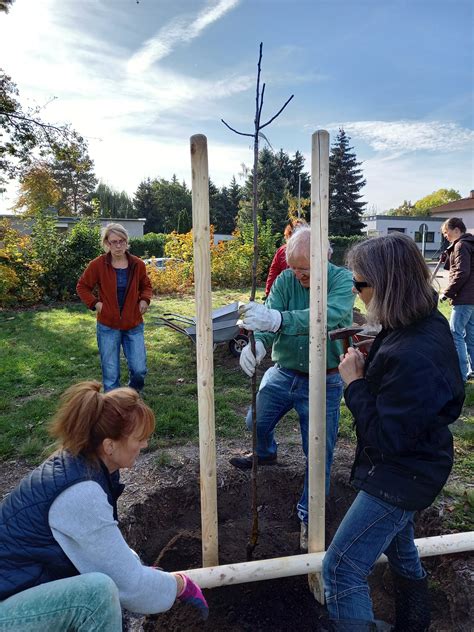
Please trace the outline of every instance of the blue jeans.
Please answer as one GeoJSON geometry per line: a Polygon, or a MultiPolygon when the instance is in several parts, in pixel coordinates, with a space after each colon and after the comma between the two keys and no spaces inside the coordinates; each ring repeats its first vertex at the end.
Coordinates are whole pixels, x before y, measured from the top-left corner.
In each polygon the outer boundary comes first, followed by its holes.
{"type": "Polygon", "coordinates": [[[46,632],[67,631],[94,632],[122,632],[122,618],[118,590],[112,579],[102,573],[88,573],[43,584],[23,591],[0,602],[0,632],[46,632]]]}
{"type": "Polygon", "coordinates": [[[120,349],[123,348],[129,371],[129,381],[128,386],[138,391],[142,390],[144,386],[144,379],[147,373],[145,344],[144,339],[144,327],[143,323],[129,330],[120,330],[108,327],[98,322],[97,327],[97,340],[101,363],[104,392],[120,387],[120,349]]]}
{"type": "Polygon", "coordinates": [[[387,555],[391,568],[399,575],[412,579],[422,579],[425,575],[414,541],[413,517],[415,512],[402,509],[368,494],[364,491],[360,491],[340,525],[327,551],[323,561],[323,578],[327,608],[332,619],[373,621],[374,619],[367,578],[372,571],[375,563],[383,552],[387,555]]]}
{"type": "MultiPolygon", "coordinates": [[[[306,468],[304,484],[302,495],[297,506],[298,516],[304,522],[308,522],[308,468],[307,464],[308,452],[309,400],[308,377],[292,370],[283,368],[276,365],[266,371],[262,379],[257,396],[257,455],[262,457],[275,455],[277,451],[277,446],[274,436],[274,432],[278,423],[291,409],[295,409],[299,417],[303,449],[306,459],[306,468]]],[[[337,436],[343,385],[340,375],[336,373],[326,375],[326,494],[329,494],[330,473],[337,436]]],[[[250,407],[246,419],[248,430],[252,429],[252,411],[250,407]]]]}
{"type": "Polygon", "coordinates": [[[470,371],[474,371],[474,305],[469,305],[453,305],[450,321],[450,327],[453,337],[459,360],[461,373],[465,382],[470,371]]]}

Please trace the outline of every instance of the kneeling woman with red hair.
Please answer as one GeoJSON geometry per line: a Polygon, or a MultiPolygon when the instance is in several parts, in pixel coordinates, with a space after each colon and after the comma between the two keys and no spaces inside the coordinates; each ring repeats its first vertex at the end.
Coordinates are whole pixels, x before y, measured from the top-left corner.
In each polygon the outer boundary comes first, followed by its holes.
{"type": "Polygon", "coordinates": [[[177,599],[199,608],[204,618],[208,615],[207,603],[198,586],[183,574],[166,572],[143,565],[124,540],[117,523],[117,500],[124,488],[119,481],[119,469],[132,467],[142,448],[146,447],[155,425],[154,414],[132,388],[121,388],[102,394],[99,383],[91,381],[77,384],[66,391],[51,428],[60,448],[22,481],[0,505],[0,629],[29,631],[56,630],[80,630],[110,632],[121,630],[121,606],[133,612],[145,614],[165,612],[177,599]]]}

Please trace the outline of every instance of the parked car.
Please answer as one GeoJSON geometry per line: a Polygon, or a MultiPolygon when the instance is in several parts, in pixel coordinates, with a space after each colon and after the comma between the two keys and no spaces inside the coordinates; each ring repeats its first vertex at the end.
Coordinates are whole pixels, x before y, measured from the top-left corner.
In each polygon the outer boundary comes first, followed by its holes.
{"type": "Polygon", "coordinates": [[[183,262],[182,259],[167,257],[154,257],[148,258],[143,260],[146,265],[154,265],[157,269],[161,270],[165,270],[166,268],[183,262]]]}

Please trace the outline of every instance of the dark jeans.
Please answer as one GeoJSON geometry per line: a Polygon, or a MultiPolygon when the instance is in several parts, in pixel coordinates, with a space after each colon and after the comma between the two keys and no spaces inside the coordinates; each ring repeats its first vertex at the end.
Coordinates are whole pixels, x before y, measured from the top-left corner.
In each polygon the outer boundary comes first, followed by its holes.
{"type": "MultiPolygon", "coordinates": [[[[271,456],[277,453],[277,446],[274,436],[275,428],[282,417],[293,408],[298,413],[302,439],[302,446],[307,461],[308,453],[309,395],[308,384],[309,380],[307,376],[275,365],[266,371],[262,379],[257,396],[257,453],[259,457],[271,456]]],[[[334,449],[337,438],[340,407],[343,389],[343,383],[339,373],[326,375],[326,493],[329,493],[330,475],[334,449]]],[[[308,522],[308,469],[306,463],[306,472],[302,495],[297,506],[299,519],[308,522]]],[[[250,408],[247,414],[246,423],[250,431],[252,426],[252,412],[250,408]]]]}
{"type": "Polygon", "coordinates": [[[323,561],[323,577],[327,609],[332,619],[373,621],[374,617],[367,579],[372,571],[376,561],[383,552],[387,555],[391,568],[399,575],[412,579],[420,579],[425,576],[414,541],[413,517],[415,512],[402,509],[364,492],[360,491],[340,525],[327,551],[323,561]]]}

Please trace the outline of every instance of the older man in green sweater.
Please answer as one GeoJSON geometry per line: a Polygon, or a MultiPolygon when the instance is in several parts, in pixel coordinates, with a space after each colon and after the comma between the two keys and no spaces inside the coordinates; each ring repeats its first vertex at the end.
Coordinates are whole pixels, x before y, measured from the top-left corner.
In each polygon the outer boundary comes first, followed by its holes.
{"type": "MultiPolygon", "coordinates": [[[[287,244],[286,254],[289,268],[280,274],[273,285],[265,306],[252,301],[244,309],[242,326],[256,332],[256,358],[252,353],[250,345],[246,346],[241,354],[240,363],[242,370],[251,377],[271,347],[274,365],[266,371],[261,381],[257,397],[257,453],[259,465],[271,465],[277,463],[277,445],[274,435],[275,428],[282,417],[292,409],[296,410],[300,423],[303,450],[307,461],[309,402],[308,382],[309,360],[310,226],[301,226],[293,234],[287,244]]],[[[326,398],[326,494],[329,490],[330,470],[337,436],[343,383],[338,371],[339,357],[343,351],[341,342],[328,340],[327,353],[326,398]]],[[[327,327],[331,330],[351,325],[354,297],[352,290],[352,275],[347,269],[338,267],[328,261],[327,327]]],[[[307,468],[302,495],[296,508],[302,524],[302,549],[307,545],[308,495],[307,468]]],[[[231,458],[230,463],[240,469],[250,469],[252,465],[252,455],[231,458]]],[[[249,408],[246,421],[249,430],[252,425],[252,412],[249,408]]]]}

